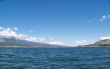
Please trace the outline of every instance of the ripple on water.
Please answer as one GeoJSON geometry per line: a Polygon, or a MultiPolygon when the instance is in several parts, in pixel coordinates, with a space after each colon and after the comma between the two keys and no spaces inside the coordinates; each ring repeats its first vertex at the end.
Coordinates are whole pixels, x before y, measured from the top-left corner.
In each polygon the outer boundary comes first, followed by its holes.
{"type": "Polygon", "coordinates": [[[52,48],[47,49],[49,48],[44,49],[40,48],[34,49],[27,49],[23,48],[19,49],[16,48],[12,49],[14,48],[5,49],[1,48],[3,49],[0,49],[1,53],[0,51],[0,69],[109,69],[110,67],[110,59],[109,61],[110,57],[110,48],[67,48],[61,49],[57,48],[55,49],[56,48],[52,49],[52,48]]]}

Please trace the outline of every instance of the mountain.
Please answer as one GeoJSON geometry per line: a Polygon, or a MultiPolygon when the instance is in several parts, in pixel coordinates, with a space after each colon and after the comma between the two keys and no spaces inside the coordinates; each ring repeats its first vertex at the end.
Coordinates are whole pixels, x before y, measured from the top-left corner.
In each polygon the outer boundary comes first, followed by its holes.
{"type": "Polygon", "coordinates": [[[104,39],[106,40],[101,40],[96,42],[93,44],[86,45],[80,46],[78,47],[101,47],[106,46],[110,46],[110,39],[104,39]]]}
{"type": "Polygon", "coordinates": [[[110,39],[104,39],[106,40],[101,40],[95,43],[94,45],[101,46],[110,46],[110,39]]]}
{"type": "Polygon", "coordinates": [[[11,37],[1,37],[0,35],[0,46],[3,47],[8,47],[6,46],[13,47],[45,47],[43,48],[48,47],[62,47],[59,45],[53,45],[44,43],[36,42],[29,41],[21,39],[14,37],[9,36],[11,37]]]}

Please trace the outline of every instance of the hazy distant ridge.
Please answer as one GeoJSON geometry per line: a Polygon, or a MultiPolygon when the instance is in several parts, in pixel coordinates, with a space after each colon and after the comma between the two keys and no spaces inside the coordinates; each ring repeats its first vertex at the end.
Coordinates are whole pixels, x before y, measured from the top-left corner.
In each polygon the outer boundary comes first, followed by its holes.
{"type": "Polygon", "coordinates": [[[13,37],[1,37],[0,35],[0,46],[5,46],[3,47],[8,46],[12,46],[13,48],[13,46],[26,47],[62,47],[59,45],[53,45],[44,43],[36,42],[29,41],[20,39],[13,37]]]}
{"type": "Polygon", "coordinates": [[[86,45],[80,46],[78,47],[101,47],[106,46],[110,46],[110,39],[106,39],[98,41],[93,44],[86,45]]]}
{"type": "Polygon", "coordinates": [[[95,43],[95,45],[102,46],[110,46],[110,39],[104,39],[106,40],[101,40],[95,43]]]}

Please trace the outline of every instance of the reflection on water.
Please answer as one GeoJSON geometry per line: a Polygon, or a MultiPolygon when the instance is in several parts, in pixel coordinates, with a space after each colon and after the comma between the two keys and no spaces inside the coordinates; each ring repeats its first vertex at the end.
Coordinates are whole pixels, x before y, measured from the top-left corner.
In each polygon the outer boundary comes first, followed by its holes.
{"type": "Polygon", "coordinates": [[[109,69],[110,67],[110,48],[108,47],[106,48],[0,48],[0,69],[109,69]]]}

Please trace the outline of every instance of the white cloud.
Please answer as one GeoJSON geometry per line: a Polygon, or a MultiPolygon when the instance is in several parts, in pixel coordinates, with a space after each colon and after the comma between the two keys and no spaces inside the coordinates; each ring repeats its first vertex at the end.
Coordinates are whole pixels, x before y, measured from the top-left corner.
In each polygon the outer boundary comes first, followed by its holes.
{"type": "MultiPolygon", "coordinates": [[[[52,37],[47,38],[45,37],[36,37],[30,36],[23,34],[15,32],[15,28],[13,31],[11,28],[6,28],[0,27],[1,28],[0,31],[0,37],[9,37],[7,38],[12,37],[14,37],[18,39],[30,41],[37,42],[41,42],[50,44],[59,45],[64,45],[74,47],[74,46],[83,45],[92,44],[94,42],[96,41],[81,40],[73,41],[65,42],[65,44],[63,40],[63,42],[58,40],[56,40],[52,37]]],[[[106,37],[104,37],[102,37],[104,38],[100,38],[103,39],[106,37]]],[[[105,38],[109,38],[110,38],[110,37],[107,37],[105,38]]]]}
{"type": "Polygon", "coordinates": [[[52,42],[48,42],[49,44],[60,45],[64,45],[64,43],[60,41],[50,41],[52,42]]]}
{"type": "Polygon", "coordinates": [[[5,29],[2,27],[0,27],[0,30],[5,29]]]}
{"type": "Polygon", "coordinates": [[[79,40],[77,41],[73,41],[75,45],[84,45],[88,44],[88,41],[86,40],[79,40]]]}
{"type": "Polygon", "coordinates": [[[17,27],[13,27],[15,28],[13,29],[17,31],[19,29],[17,27]]]}
{"type": "Polygon", "coordinates": [[[110,15],[105,15],[101,17],[100,22],[101,22],[105,21],[110,20],[110,15]]]}
{"type": "Polygon", "coordinates": [[[96,42],[96,40],[75,40],[77,41],[73,41],[73,46],[86,45],[92,44],[96,42]]]}
{"type": "Polygon", "coordinates": [[[29,40],[37,42],[44,42],[46,39],[46,37],[30,37],[29,40]]]}
{"type": "Polygon", "coordinates": [[[3,28],[0,32],[0,36],[12,36],[16,37],[17,35],[18,34],[10,29],[12,28],[3,28]]]}
{"type": "Polygon", "coordinates": [[[51,44],[60,45],[64,45],[63,42],[59,41],[55,41],[53,38],[49,39],[51,38],[47,39],[45,38],[47,37],[34,37],[23,34],[20,34],[14,31],[18,30],[18,28],[16,26],[13,31],[11,28],[6,28],[0,27],[0,37],[8,37],[6,38],[14,37],[18,39],[30,41],[37,42],[41,42],[51,44]]]}
{"type": "MultiPolygon", "coordinates": [[[[45,37],[32,37],[27,35],[21,34],[19,34],[14,31],[10,28],[2,28],[1,26],[0,35],[2,37],[13,37],[24,40],[36,42],[43,42],[45,39],[45,37]]],[[[18,30],[16,29],[18,28],[14,29],[14,30],[18,30]]]]}
{"type": "Polygon", "coordinates": [[[101,40],[108,39],[110,39],[110,36],[105,36],[107,37],[100,37],[101,40]]]}
{"type": "Polygon", "coordinates": [[[44,42],[46,38],[44,37],[34,37],[22,34],[18,34],[17,37],[21,39],[27,40],[27,41],[40,42],[44,42]]]}
{"type": "Polygon", "coordinates": [[[85,40],[81,40],[83,41],[76,41],[76,43],[80,44],[87,43],[87,41],[85,40]]]}

